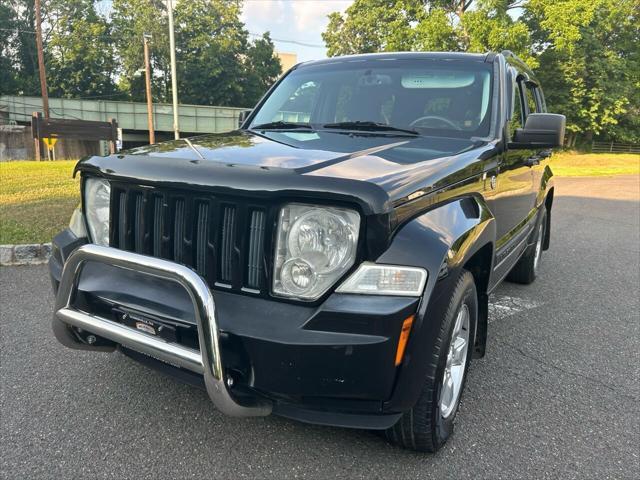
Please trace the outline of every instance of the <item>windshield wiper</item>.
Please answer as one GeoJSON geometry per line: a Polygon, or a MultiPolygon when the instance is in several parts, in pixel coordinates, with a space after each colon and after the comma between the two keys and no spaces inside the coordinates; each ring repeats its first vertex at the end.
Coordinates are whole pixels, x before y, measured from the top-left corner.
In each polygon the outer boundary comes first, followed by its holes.
{"type": "Polygon", "coordinates": [[[296,129],[301,128],[308,129],[312,129],[311,125],[307,123],[279,121],[270,122],[256,125],[255,125],[250,128],[253,130],[280,129],[296,129]]]}
{"type": "Polygon", "coordinates": [[[363,131],[378,131],[382,132],[386,131],[395,132],[399,132],[414,135],[419,135],[419,132],[414,130],[398,128],[387,124],[370,121],[344,121],[346,122],[331,123],[323,125],[323,128],[334,129],[360,130],[363,131]]]}

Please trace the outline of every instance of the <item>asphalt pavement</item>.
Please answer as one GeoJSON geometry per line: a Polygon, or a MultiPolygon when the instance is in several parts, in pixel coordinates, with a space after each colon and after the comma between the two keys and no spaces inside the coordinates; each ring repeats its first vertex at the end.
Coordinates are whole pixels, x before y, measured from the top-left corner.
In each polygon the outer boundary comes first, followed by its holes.
{"type": "Polygon", "coordinates": [[[381,437],[369,432],[307,425],[272,416],[254,419],[229,419],[216,412],[203,391],[180,383],[137,364],[122,355],[79,352],[64,348],[54,339],[50,326],[53,301],[46,266],[0,268],[0,478],[23,479],[48,478],[333,478],[616,479],[640,479],[640,177],[615,177],[557,180],[551,248],[543,257],[541,276],[532,286],[502,284],[492,301],[487,357],[473,362],[453,438],[437,455],[417,454],[388,445],[381,437]]]}

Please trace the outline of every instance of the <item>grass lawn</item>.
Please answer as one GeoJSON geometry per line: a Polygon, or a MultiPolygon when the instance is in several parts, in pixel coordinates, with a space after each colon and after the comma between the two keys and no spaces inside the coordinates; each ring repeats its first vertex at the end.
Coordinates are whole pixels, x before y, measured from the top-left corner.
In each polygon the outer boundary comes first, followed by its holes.
{"type": "Polygon", "coordinates": [[[554,174],[558,176],[601,176],[624,175],[636,175],[640,174],[640,154],[618,154],[610,153],[588,154],[580,154],[572,152],[561,152],[553,155],[550,161],[550,166],[554,174]]]}
{"type": "Polygon", "coordinates": [[[74,209],[79,203],[79,178],[73,179],[72,174],[76,161],[60,161],[50,162],[18,161],[18,162],[0,162],[0,244],[38,243],[51,241],[52,237],[67,225],[74,209]]]}
{"type": "MultiPolygon", "coordinates": [[[[40,162],[29,161],[0,162],[0,244],[40,243],[50,241],[55,234],[67,226],[72,212],[79,203],[79,179],[71,178],[75,161],[40,162]]],[[[622,174],[640,174],[640,154],[580,154],[563,152],[553,155],[550,162],[554,174],[558,176],[606,176],[622,174]]]]}

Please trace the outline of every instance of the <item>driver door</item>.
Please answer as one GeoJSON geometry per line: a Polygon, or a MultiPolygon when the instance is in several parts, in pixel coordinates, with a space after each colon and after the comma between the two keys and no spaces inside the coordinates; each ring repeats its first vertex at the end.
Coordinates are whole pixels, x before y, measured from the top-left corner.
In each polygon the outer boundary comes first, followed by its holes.
{"type": "Polygon", "coordinates": [[[528,227],[527,220],[535,205],[535,195],[533,183],[533,171],[530,165],[530,160],[536,152],[527,149],[509,150],[506,146],[513,137],[516,130],[524,126],[526,113],[524,77],[517,72],[513,67],[507,76],[511,94],[510,117],[506,126],[505,150],[500,159],[498,175],[487,180],[486,195],[486,200],[494,215],[496,222],[497,235],[496,256],[496,266],[513,254],[517,257],[515,251],[520,245],[528,227]]]}

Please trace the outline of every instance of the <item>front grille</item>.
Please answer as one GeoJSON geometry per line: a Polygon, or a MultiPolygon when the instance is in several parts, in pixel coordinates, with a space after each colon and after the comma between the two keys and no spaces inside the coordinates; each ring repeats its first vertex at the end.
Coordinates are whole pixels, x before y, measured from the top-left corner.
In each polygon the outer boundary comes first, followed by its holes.
{"type": "Polygon", "coordinates": [[[206,279],[210,287],[259,294],[267,291],[266,265],[269,234],[267,230],[268,208],[256,201],[207,194],[153,189],[146,187],[112,184],[112,192],[110,244],[114,247],[147,255],[168,259],[191,267],[206,279]]]}

